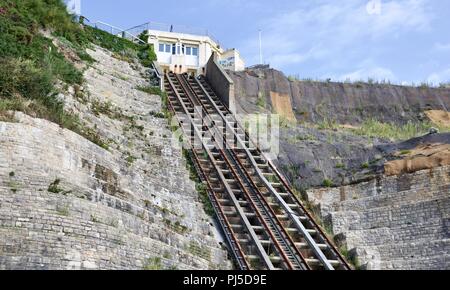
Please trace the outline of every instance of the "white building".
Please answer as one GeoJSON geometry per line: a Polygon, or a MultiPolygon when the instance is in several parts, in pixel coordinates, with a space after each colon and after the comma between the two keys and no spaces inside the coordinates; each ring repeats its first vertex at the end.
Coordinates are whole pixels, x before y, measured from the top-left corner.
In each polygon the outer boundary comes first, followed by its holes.
{"type": "Polygon", "coordinates": [[[220,62],[222,61],[225,69],[236,70],[244,70],[245,65],[239,54],[239,52],[235,49],[225,51],[218,43],[209,36],[156,30],[148,30],[149,39],[149,43],[153,44],[157,56],[157,60],[163,71],[171,71],[177,73],[192,73],[196,75],[204,73],[204,69],[206,64],[213,53],[217,54],[220,62]]]}
{"type": "Polygon", "coordinates": [[[245,70],[245,63],[241,57],[239,51],[235,49],[230,49],[225,51],[220,55],[219,59],[219,63],[224,69],[234,71],[241,71],[245,70]]]}

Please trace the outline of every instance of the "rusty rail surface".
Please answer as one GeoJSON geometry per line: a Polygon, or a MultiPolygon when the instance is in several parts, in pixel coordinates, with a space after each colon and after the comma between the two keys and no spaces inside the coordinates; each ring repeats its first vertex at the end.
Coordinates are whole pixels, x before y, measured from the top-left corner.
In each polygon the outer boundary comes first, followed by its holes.
{"type": "Polygon", "coordinates": [[[165,88],[168,93],[169,107],[177,118],[184,133],[190,142],[196,168],[202,180],[208,187],[208,194],[239,269],[248,270],[256,269],[283,270],[348,270],[350,267],[301,203],[295,196],[284,178],[254,145],[246,133],[231,116],[232,115],[215,94],[204,78],[196,78],[185,75],[178,75],[169,72],[166,76],[165,88]],[[200,144],[195,144],[196,137],[200,144]]]}

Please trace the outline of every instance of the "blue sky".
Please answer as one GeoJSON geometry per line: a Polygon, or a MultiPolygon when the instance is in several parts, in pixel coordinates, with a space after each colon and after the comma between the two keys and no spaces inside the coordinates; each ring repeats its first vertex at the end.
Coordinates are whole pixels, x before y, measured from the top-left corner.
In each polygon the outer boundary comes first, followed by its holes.
{"type": "Polygon", "coordinates": [[[450,81],[450,1],[442,0],[344,0],[340,1],[318,0],[314,1],[306,0],[210,0],[206,1],[194,0],[185,1],[133,0],[82,0],[82,14],[93,20],[100,20],[123,28],[127,28],[150,21],[192,26],[208,29],[226,48],[238,48],[249,66],[259,62],[258,30],[263,29],[263,51],[265,62],[289,75],[295,75],[301,78],[344,80],[388,79],[397,83],[420,83],[424,81],[438,83],[450,81]]]}

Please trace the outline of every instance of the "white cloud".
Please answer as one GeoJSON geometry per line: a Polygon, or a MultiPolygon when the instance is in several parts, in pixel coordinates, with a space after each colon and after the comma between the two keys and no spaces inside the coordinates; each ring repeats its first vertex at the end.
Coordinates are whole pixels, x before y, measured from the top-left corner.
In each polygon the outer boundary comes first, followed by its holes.
{"type": "Polygon", "coordinates": [[[446,83],[450,82],[450,68],[445,70],[431,74],[428,78],[428,82],[433,84],[438,85],[442,83],[446,83]]]}
{"type": "MultiPolygon", "coordinates": [[[[367,58],[366,51],[368,41],[392,37],[401,33],[411,31],[425,31],[431,27],[430,23],[432,16],[427,9],[427,0],[412,0],[382,1],[380,13],[367,13],[367,0],[348,0],[346,1],[321,1],[313,6],[306,7],[301,4],[290,11],[279,14],[263,23],[263,44],[265,60],[276,68],[282,69],[290,64],[299,64],[311,60],[319,60],[325,67],[333,65],[336,70],[355,69],[350,75],[364,75],[371,72],[380,76],[384,75],[391,76],[388,69],[370,66],[361,68],[349,63],[354,59],[357,52],[359,57],[367,58]]],[[[258,51],[256,39],[250,39],[241,49],[250,55],[258,51]]]]}
{"type": "Polygon", "coordinates": [[[366,68],[362,68],[357,70],[350,73],[345,74],[338,78],[342,81],[348,80],[355,81],[363,80],[364,81],[370,78],[381,81],[383,80],[387,80],[394,81],[396,78],[393,72],[390,70],[386,68],[380,67],[370,67],[366,68]]]}

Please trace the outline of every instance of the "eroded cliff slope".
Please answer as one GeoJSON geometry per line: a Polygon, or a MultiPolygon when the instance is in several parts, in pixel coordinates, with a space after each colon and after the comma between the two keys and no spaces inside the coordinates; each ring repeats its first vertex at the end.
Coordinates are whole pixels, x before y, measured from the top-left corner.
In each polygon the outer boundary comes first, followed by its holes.
{"type": "Polygon", "coordinates": [[[281,115],[280,142],[280,151],[275,163],[288,178],[308,206],[345,255],[356,267],[366,269],[450,269],[450,232],[449,228],[450,214],[450,141],[449,126],[450,88],[408,87],[374,83],[344,83],[300,81],[285,77],[281,72],[271,69],[251,69],[244,72],[230,73],[234,83],[237,112],[243,122],[248,114],[275,113],[281,115]]]}
{"type": "Polygon", "coordinates": [[[138,89],[146,86],[148,81],[143,67],[136,61],[126,62],[113,57],[112,53],[99,47],[87,51],[95,62],[84,71],[86,81],[83,86],[70,86],[67,93],[60,94],[59,98],[64,101],[66,110],[80,116],[84,124],[98,133],[98,138],[104,140],[101,147],[74,133],[48,121],[31,117],[16,111],[10,121],[0,123],[0,269],[228,269],[231,265],[217,235],[210,217],[206,215],[180,149],[172,144],[172,134],[162,111],[161,96],[146,93],[138,89]]]}

